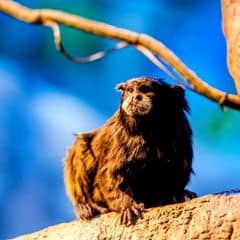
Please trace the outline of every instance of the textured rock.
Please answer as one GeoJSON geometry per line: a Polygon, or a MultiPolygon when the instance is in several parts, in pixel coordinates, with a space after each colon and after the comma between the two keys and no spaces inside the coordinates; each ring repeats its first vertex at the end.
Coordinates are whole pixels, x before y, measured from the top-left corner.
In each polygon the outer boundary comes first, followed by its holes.
{"type": "Polygon", "coordinates": [[[149,209],[144,215],[143,219],[138,220],[136,225],[128,227],[123,226],[119,224],[119,217],[117,213],[112,213],[101,216],[89,222],[77,221],[52,226],[35,233],[16,238],[15,240],[31,240],[35,239],[54,240],[87,240],[128,239],[136,240],[141,239],[152,240],[156,239],[167,240],[206,239],[236,239],[240,239],[240,193],[231,193],[230,195],[226,194],[210,195],[195,199],[184,203],[149,209]]]}

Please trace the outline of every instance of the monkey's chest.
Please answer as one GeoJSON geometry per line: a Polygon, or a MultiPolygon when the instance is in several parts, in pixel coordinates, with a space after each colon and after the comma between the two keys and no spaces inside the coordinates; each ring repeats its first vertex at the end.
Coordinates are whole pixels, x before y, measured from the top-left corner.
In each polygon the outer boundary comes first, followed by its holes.
{"type": "Polygon", "coordinates": [[[120,185],[120,189],[130,194],[135,200],[135,201],[144,203],[145,207],[152,207],[166,204],[171,202],[171,197],[172,191],[176,182],[174,179],[176,175],[173,166],[165,159],[148,158],[143,161],[136,161],[131,163],[123,169],[122,174],[124,176],[122,184],[120,185]]]}
{"type": "Polygon", "coordinates": [[[126,180],[134,182],[134,181],[138,182],[141,181],[145,182],[152,181],[163,178],[168,175],[172,168],[172,165],[170,160],[166,158],[160,158],[160,159],[152,157],[148,157],[150,158],[140,159],[135,159],[127,164],[125,164],[121,170],[121,174],[126,178],[126,180]]]}
{"type": "Polygon", "coordinates": [[[156,190],[156,184],[159,187],[164,187],[164,183],[169,177],[170,179],[173,172],[173,165],[168,154],[162,151],[158,148],[140,149],[134,157],[123,166],[121,170],[121,175],[124,176],[124,181],[123,185],[130,186],[134,190],[143,189],[148,192],[152,191],[152,188],[156,190]]]}

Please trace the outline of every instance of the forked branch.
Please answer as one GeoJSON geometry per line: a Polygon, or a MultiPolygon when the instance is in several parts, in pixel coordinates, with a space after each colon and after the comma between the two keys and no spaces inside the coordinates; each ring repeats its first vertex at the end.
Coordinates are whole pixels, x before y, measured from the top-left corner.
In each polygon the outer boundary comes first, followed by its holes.
{"type": "Polygon", "coordinates": [[[38,9],[34,10],[10,0],[0,0],[0,11],[27,23],[36,24],[48,25],[49,22],[60,24],[84,31],[96,35],[102,36],[102,37],[114,39],[122,41],[134,46],[146,49],[156,55],[175,70],[182,78],[190,83],[192,90],[214,101],[223,106],[227,106],[236,109],[240,110],[240,96],[232,94],[228,94],[209,85],[201,79],[178,58],[175,54],[159,41],[147,35],[116,27],[84,18],[71,14],[56,10],[43,9],[41,10],[38,9]]]}

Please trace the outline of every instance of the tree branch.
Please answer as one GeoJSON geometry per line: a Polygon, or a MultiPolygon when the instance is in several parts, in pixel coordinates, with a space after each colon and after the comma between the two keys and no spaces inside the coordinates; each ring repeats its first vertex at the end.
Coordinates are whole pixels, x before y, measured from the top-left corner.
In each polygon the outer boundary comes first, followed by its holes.
{"type": "Polygon", "coordinates": [[[109,239],[113,240],[140,239],[146,240],[153,239],[165,239],[170,240],[189,239],[203,239],[214,240],[218,239],[227,240],[240,240],[240,216],[239,212],[240,206],[240,197],[238,193],[227,196],[226,194],[218,195],[210,195],[195,199],[188,202],[150,209],[144,214],[143,219],[139,219],[135,225],[128,227],[119,224],[119,214],[113,213],[103,215],[88,222],[78,221],[62,224],[50,227],[38,232],[18,237],[14,240],[54,240],[58,239],[65,240],[75,240],[84,239],[98,240],[109,239]]]}
{"type": "Polygon", "coordinates": [[[1,11],[11,16],[23,21],[34,24],[40,24],[44,25],[47,21],[55,22],[61,24],[93,34],[108,38],[120,40],[135,46],[140,46],[149,50],[160,57],[164,62],[168,64],[180,75],[191,84],[192,90],[222,105],[240,110],[240,96],[232,94],[228,94],[209,85],[201,79],[191,70],[171,51],[163,44],[155,39],[147,35],[112,26],[110,25],[90,20],[71,14],[66,13],[61,11],[45,9],[40,10],[38,9],[34,10],[23,6],[11,0],[0,0],[0,11],[1,11]]]}
{"type": "Polygon", "coordinates": [[[227,44],[227,63],[229,71],[234,80],[237,90],[237,91],[240,96],[240,0],[222,0],[222,15],[223,19],[222,22],[223,28],[223,32],[224,32],[227,44]]]}

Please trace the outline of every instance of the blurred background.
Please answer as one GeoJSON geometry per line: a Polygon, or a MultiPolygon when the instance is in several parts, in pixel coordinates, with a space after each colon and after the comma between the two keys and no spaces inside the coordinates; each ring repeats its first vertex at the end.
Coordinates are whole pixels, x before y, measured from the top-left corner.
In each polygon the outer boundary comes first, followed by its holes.
{"type": "MultiPolygon", "coordinates": [[[[51,32],[48,28],[23,23],[0,13],[0,183],[0,239],[10,238],[22,234],[38,230],[46,226],[73,220],[74,216],[71,204],[65,193],[63,179],[63,161],[67,146],[71,145],[74,138],[73,133],[88,131],[102,125],[117,109],[120,95],[114,89],[115,85],[130,78],[145,75],[164,78],[171,82],[165,75],[142,55],[132,48],[127,48],[112,54],[100,61],[84,65],[78,65],[69,61],[56,51],[51,32]]],[[[55,8],[139,32],[143,32],[160,40],[176,53],[183,61],[203,79],[212,85],[225,91],[235,93],[233,82],[227,71],[225,41],[222,33],[220,1],[164,0],[133,1],[123,0],[78,0],[60,1],[59,0],[18,1],[32,8],[55,8]]],[[[217,104],[188,91],[187,95],[192,111],[189,117],[194,133],[194,148],[195,152],[194,165],[195,172],[188,187],[200,195],[239,188],[240,183],[239,134],[240,113],[227,108],[223,113],[217,104]]],[[[116,42],[97,37],[69,28],[61,27],[63,41],[67,50],[75,56],[85,56],[94,52],[114,46],[116,42]]]]}

